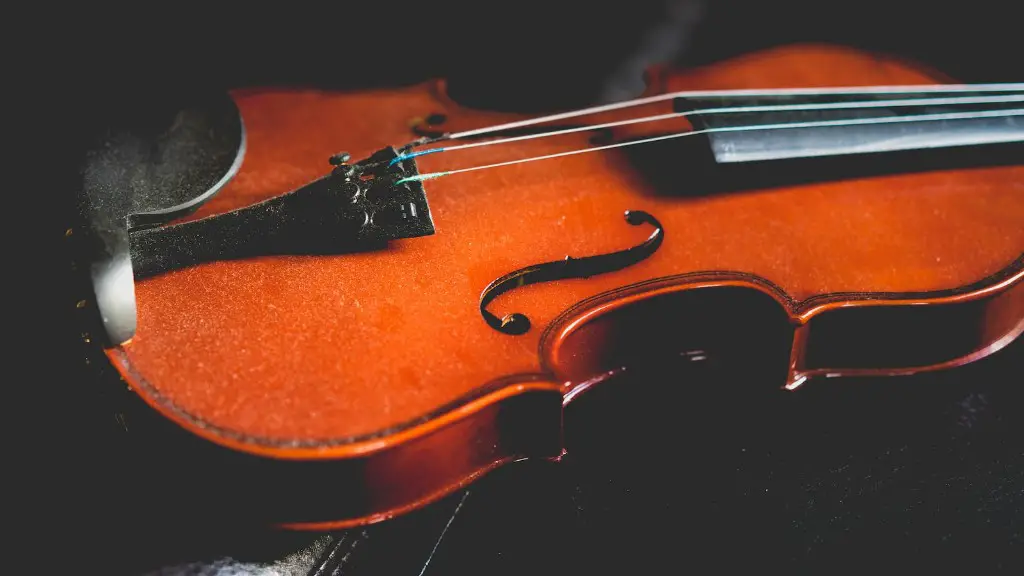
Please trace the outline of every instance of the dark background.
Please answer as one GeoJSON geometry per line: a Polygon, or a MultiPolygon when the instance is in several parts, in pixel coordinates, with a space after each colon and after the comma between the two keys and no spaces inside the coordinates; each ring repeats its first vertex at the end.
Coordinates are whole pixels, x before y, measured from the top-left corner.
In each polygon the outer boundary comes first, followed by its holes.
{"type": "MultiPolygon", "coordinates": [[[[580,105],[621,94],[621,85],[636,89],[637,75],[645,64],[666,60],[690,66],[784,42],[836,42],[918,58],[964,81],[997,81],[1021,77],[1020,25],[1011,2],[988,0],[942,3],[906,0],[866,0],[855,2],[800,0],[640,0],[628,2],[526,1],[478,4],[439,1],[419,3],[221,3],[200,10],[180,5],[149,5],[130,10],[90,6],[84,13],[73,7],[55,13],[53,40],[60,55],[54,68],[40,68],[70,82],[75,103],[96,107],[116,94],[179,89],[184,86],[231,86],[258,84],[313,84],[344,87],[394,84],[447,76],[461,97],[481,106],[527,109],[549,109],[580,105]]],[[[37,52],[50,47],[43,37],[32,46],[37,52]]]]}
{"type": "MultiPolygon", "coordinates": [[[[751,366],[722,374],[671,374],[656,396],[637,394],[615,399],[614,415],[589,419],[590,444],[560,464],[517,464],[490,476],[469,491],[395,523],[368,528],[344,566],[351,573],[419,573],[447,522],[454,517],[425,574],[684,572],[746,569],[816,571],[964,569],[976,573],[1019,569],[1024,558],[1024,398],[1020,344],[990,360],[954,373],[892,382],[843,381],[787,395],[748,384],[766,379],[751,366]]],[[[407,83],[435,76],[449,76],[455,98],[477,107],[543,111],[623,98],[635,93],[640,69],[657,61],[693,66],[762,47],[798,41],[827,41],[892,52],[922,61],[965,82],[1024,80],[1019,22],[1012,2],[934,3],[899,0],[852,2],[772,1],[554,3],[530,1],[514,3],[292,4],[138,7],[135,12],[91,6],[81,13],[57,12],[53,34],[40,36],[35,45],[58,47],[61,61],[40,70],[63,102],[59,112],[71,134],[99,121],[115,107],[144,106],[147,96],[202,87],[303,84],[350,88],[407,83]]],[[[147,449],[128,440],[110,412],[87,400],[109,382],[100,369],[81,363],[81,351],[72,344],[53,381],[54,409],[49,430],[64,437],[48,485],[56,513],[41,514],[61,527],[43,540],[52,550],[42,572],[138,573],[195,562],[189,569],[214,573],[234,561],[262,567],[310,546],[317,537],[271,534],[176,510],[175,499],[153,490],[140,454],[147,449]]],[[[294,573],[306,573],[318,549],[293,562],[294,573]]],[[[329,548],[341,535],[326,535],[319,542],[329,548]]]]}

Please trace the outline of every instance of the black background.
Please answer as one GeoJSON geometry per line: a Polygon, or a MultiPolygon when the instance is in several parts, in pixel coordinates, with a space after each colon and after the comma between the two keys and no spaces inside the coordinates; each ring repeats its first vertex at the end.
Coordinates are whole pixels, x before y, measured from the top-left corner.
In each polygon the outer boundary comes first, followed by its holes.
{"type": "Polygon", "coordinates": [[[200,10],[182,5],[151,5],[130,10],[92,6],[82,13],[71,7],[55,13],[54,35],[37,38],[31,47],[37,55],[53,47],[58,59],[54,66],[37,68],[76,96],[65,105],[95,108],[118,94],[179,89],[184,86],[294,85],[305,84],[350,87],[404,83],[437,76],[449,77],[466,100],[492,107],[550,109],[595,101],[626,60],[655,61],[671,58],[680,65],[699,64],[767,46],[793,42],[833,42],[896,53],[921,60],[964,81],[996,81],[1019,78],[1024,68],[1014,3],[991,0],[940,3],[908,0],[865,0],[860,2],[713,0],[647,0],[599,3],[526,0],[512,3],[469,4],[439,1],[424,3],[220,3],[200,10]],[[657,42],[649,38],[666,25],[675,30],[657,42]]]}
{"type": "MultiPolygon", "coordinates": [[[[668,395],[618,398],[612,428],[608,419],[591,422],[593,443],[561,464],[521,463],[495,473],[470,490],[425,573],[430,574],[667,572],[789,569],[816,571],[961,569],[981,573],[1019,568],[1024,557],[1024,399],[1020,344],[991,360],[955,373],[884,384],[862,381],[831,382],[795,395],[767,391],[751,394],[721,382],[759,378],[748,372],[721,377],[672,375],[668,395]]],[[[42,35],[34,46],[59,49],[60,63],[38,69],[61,98],[68,131],[98,120],[113,106],[144,105],[146,94],[205,86],[312,84],[339,87],[402,84],[434,76],[449,76],[459,99],[474,106],[532,111],[550,110],[608,99],[609,87],[631,88],[628,63],[672,59],[681,66],[700,64],[758,48],[797,41],[827,41],[893,52],[922,61],[963,81],[1020,81],[1024,78],[1019,25],[1012,2],[748,2],[723,0],[680,3],[675,32],[653,47],[643,41],[667,19],[667,2],[573,3],[537,2],[457,4],[437,1],[415,5],[341,3],[138,7],[134,10],[89,7],[84,13],[60,13],[52,35],[42,35]]],[[[177,518],[159,493],[147,493],[111,415],[83,401],[104,379],[72,346],[56,367],[50,431],[63,441],[47,486],[60,485],[48,498],[59,503],[45,543],[53,552],[41,572],[137,573],[192,562],[208,568],[221,560],[268,564],[308,545],[313,537],[271,534],[199,517],[177,518]]],[[[373,528],[346,568],[353,573],[418,573],[463,493],[402,521],[373,528]]]]}

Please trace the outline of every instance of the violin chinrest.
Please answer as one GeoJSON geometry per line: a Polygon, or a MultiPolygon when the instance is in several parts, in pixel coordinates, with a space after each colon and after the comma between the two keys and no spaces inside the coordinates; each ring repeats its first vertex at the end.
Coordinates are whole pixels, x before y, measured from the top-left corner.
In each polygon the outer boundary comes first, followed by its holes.
{"type": "Polygon", "coordinates": [[[88,265],[97,304],[98,320],[107,341],[122,342],[134,334],[136,319],[134,285],[129,248],[129,229],[163,224],[175,218],[191,213],[218,192],[238,172],[245,150],[245,134],[239,110],[228,94],[215,92],[189,95],[163,95],[125,102],[122,107],[109,107],[111,117],[85,137],[87,144],[79,163],[78,217],[87,240],[81,243],[81,258],[88,265]]]}

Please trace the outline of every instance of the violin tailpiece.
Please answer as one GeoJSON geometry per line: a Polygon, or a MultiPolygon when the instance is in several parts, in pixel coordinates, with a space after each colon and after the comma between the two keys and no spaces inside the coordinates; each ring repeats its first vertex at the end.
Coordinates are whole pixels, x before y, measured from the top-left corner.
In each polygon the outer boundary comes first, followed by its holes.
{"type": "Polygon", "coordinates": [[[280,254],[340,254],[381,249],[391,240],[432,235],[435,231],[423,184],[416,181],[398,183],[399,179],[417,173],[415,159],[408,158],[391,164],[398,153],[391,147],[379,151],[365,160],[354,164],[339,163],[330,174],[293,191],[244,208],[197,220],[160,227],[136,228],[130,231],[131,260],[134,274],[139,278],[205,262],[280,254]]]}

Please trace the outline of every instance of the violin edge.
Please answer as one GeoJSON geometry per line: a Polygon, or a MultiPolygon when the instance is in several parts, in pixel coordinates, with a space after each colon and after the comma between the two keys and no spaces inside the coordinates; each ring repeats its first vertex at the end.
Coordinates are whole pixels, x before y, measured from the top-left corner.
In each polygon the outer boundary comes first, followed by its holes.
{"type": "Polygon", "coordinates": [[[326,440],[274,439],[252,437],[219,427],[189,413],[167,400],[133,367],[127,354],[118,347],[105,350],[106,355],[125,381],[133,386],[146,403],[182,427],[220,445],[258,456],[275,458],[328,460],[361,457],[430,433],[515,394],[538,390],[556,390],[567,395],[573,388],[573,382],[561,380],[560,343],[587,321],[636,301],[664,294],[711,288],[736,287],[759,291],[774,299],[784,310],[797,331],[793,346],[790,375],[781,387],[793,390],[813,376],[868,375],[881,376],[910,375],[959,365],[983,358],[1008,344],[1024,331],[1024,258],[1023,254],[1008,266],[981,281],[955,289],[916,293],[892,293],[824,294],[801,301],[795,300],[771,282],[753,274],[725,271],[695,272],[655,279],[595,295],[570,307],[547,326],[540,342],[541,370],[535,373],[512,374],[486,383],[427,414],[372,433],[326,440]],[[807,365],[805,336],[798,336],[812,325],[812,320],[833,311],[871,308],[944,310],[944,305],[958,305],[977,302],[975,313],[995,315],[993,309],[1017,314],[1019,319],[1006,330],[998,329],[980,334],[974,348],[960,355],[970,360],[950,358],[920,366],[877,368],[871,370],[818,367],[807,365]]]}
{"type": "MultiPolygon", "coordinates": [[[[288,531],[316,531],[345,529],[378,523],[422,508],[464,488],[508,464],[524,459],[558,461],[565,453],[564,407],[583,392],[582,383],[561,383],[549,373],[549,363],[557,361],[559,343],[578,325],[629,303],[622,291],[630,290],[633,299],[651,299],[656,295],[743,284],[734,275],[719,272],[717,277],[687,275],[683,278],[654,280],[648,286],[633,286],[599,295],[575,305],[548,326],[542,341],[545,372],[513,375],[484,385],[471,394],[401,427],[394,427],[358,442],[328,446],[268,446],[225,434],[198,421],[188,420],[147,393],[132,393],[187,435],[195,435],[215,446],[248,456],[301,483],[310,481],[310,474],[293,472],[301,467],[323,465],[329,468],[317,471],[320,481],[355,485],[362,498],[335,498],[326,504],[320,496],[313,496],[309,507],[270,520],[269,524],[288,531]]],[[[894,305],[901,309],[915,308],[937,311],[952,305],[977,303],[970,313],[984,325],[984,316],[1010,318],[1010,330],[980,335],[976,348],[962,358],[939,364],[899,370],[817,370],[799,362],[807,359],[809,326],[827,311],[893,307],[893,300],[836,301],[807,308],[792,300],[784,305],[789,320],[795,324],[788,382],[780,388],[791,391],[807,387],[805,381],[840,376],[905,376],[963,365],[985,358],[1016,341],[1024,330],[1024,254],[1002,272],[1001,280],[986,283],[978,289],[952,294],[935,293],[931,299],[909,299],[894,305]]],[[[146,390],[147,383],[132,371],[128,358],[113,348],[105,352],[124,380],[138,392],[146,390]]],[[[746,285],[774,298],[784,293],[750,274],[746,285]]]]}

